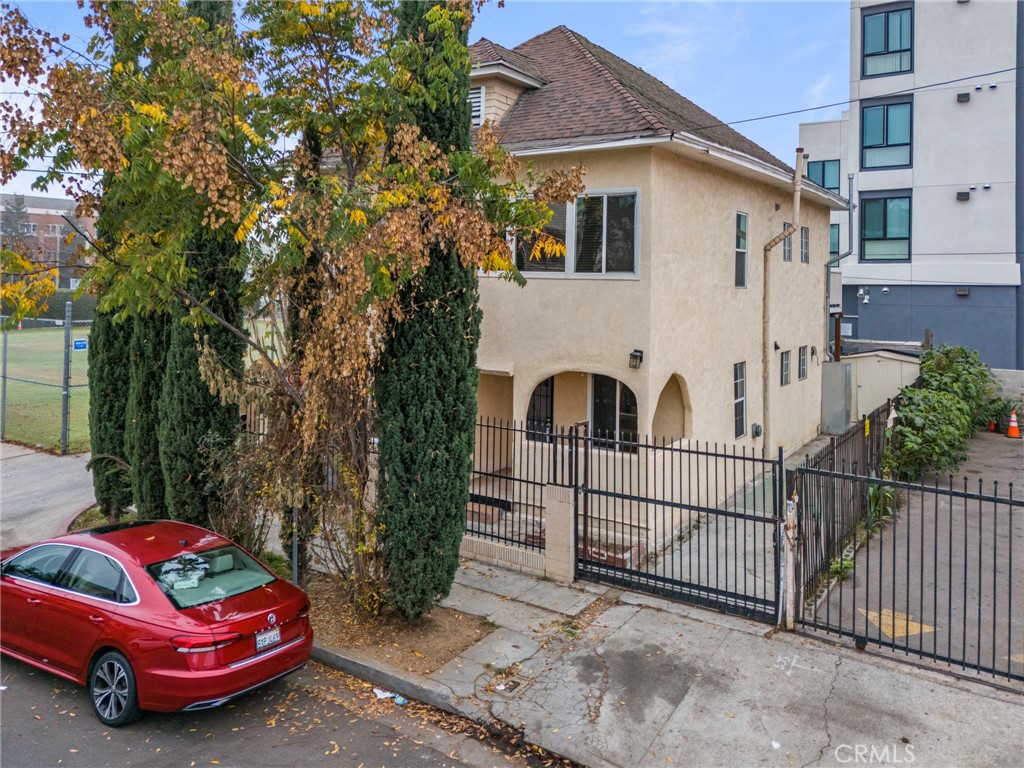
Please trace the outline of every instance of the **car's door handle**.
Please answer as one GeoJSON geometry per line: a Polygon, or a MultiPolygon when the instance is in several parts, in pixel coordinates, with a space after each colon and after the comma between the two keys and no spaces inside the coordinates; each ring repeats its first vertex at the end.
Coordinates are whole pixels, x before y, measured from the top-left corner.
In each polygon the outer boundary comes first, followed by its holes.
{"type": "Polygon", "coordinates": [[[100,624],[104,622],[104,617],[95,615],[90,615],[90,619],[93,623],[100,624]]]}
{"type": "Polygon", "coordinates": [[[40,604],[42,600],[35,598],[27,598],[27,602],[30,604],[40,604]]]}

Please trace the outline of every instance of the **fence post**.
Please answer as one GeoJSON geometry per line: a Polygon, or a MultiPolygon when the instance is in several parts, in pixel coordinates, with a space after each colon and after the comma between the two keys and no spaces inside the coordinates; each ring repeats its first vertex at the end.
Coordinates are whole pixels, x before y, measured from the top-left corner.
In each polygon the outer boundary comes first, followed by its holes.
{"type": "MultiPolygon", "coordinates": [[[[578,427],[574,425],[569,428],[568,466],[569,474],[568,480],[573,489],[572,502],[572,513],[573,518],[571,542],[574,576],[577,572],[578,566],[577,555],[579,551],[579,534],[580,516],[579,493],[579,477],[578,466],[579,458],[578,427]]],[[[587,525],[585,515],[582,524],[587,525]]]]}
{"type": "Polygon", "coordinates": [[[795,493],[794,498],[786,501],[786,506],[784,530],[784,543],[786,563],[785,568],[785,595],[784,599],[785,613],[784,628],[789,631],[795,630],[796,622],[796,607],[798,598],[796,569],[797,555],[798,532],[795,493]]]}
{"type": "Polygon", "coordinates": [[[8,352],[8,332],[5,328],[2,333],[2,374],[0,374],[0,440],[5,439],[6,435],[6,414],[7,392],[7,374],[8,352]]]}
{"type": "Polygon", "coordinates": [[[61,454],[68,454],[68,437],[70,402],[70,369],[72,342],[72,301],[67,301],[65,308],[64,331],[64,348],[62,393],[61,454]]]}

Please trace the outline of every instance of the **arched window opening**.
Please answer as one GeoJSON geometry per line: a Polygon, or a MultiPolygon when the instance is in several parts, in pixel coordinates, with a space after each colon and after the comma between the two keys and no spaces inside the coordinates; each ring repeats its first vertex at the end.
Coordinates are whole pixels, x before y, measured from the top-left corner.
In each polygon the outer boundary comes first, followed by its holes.
{"type": "Polygon", "coordinates": [[[538,441],[549,441],[553,428],[554,400],[554,377],[549,377],[537,385],[532,394],[530,399],[527,416],[527,436],[529,440],[538,441]]]}
{"type": "Polygon", "coordinates": [[[591,421],[592,434],[598,447],[633,452],[637,451],[638,431],[638,408],[636,396],[628,386],[611,377],[595,374],[592,378],[591,421]]]}

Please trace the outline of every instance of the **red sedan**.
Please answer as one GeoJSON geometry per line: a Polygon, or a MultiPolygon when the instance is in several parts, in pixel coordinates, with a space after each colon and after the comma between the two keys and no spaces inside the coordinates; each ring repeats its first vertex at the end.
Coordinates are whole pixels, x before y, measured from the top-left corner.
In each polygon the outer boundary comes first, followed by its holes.
{"type": "Polygon", "coordinates": [[[134,721],[142,709],[163,712],[212,708],[301,668],[310,657],[313,639],[307,595],[298,588],[280,579],[244,550],[217,534],[198,527],[172,521],[147,521],[94,528],[3,553],[0,575],[0,652],[88,687],[95,712],[104,724],[117,727],[134,721]]]}

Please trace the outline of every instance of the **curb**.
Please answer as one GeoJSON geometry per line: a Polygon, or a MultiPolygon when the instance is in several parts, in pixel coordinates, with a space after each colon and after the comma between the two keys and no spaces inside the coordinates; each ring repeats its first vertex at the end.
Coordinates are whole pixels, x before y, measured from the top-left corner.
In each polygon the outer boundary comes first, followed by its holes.
{"type": "Polygon", "coordinates": [[[590,764],[617,768],[621,767],[603,760],[583,763],[563,750],[565,745],[549,744],[543,729],[534,734],[522,724],[515,726],[499,717],[494,716],[486,706],[462,704],[447,686],[418,674],[402,670],[385,662],[363,656],[357,652],[349,651],[343,653],[314,644],[311,656],[312,660],[339,671],[453,715],[473,721],[493,733],[500,735],[507,729],[519,734],[525,744],[532,744],[545,750],[553,756],[566,758],[582,766],[590,764]]]}
{"type": "Polygon", "coordinates": [[[96,505],[95,499],[73,513],[62,523],[61,528],[57,531],[57,535],[62,535],[67,533],[70,531],[70,527],[79,516],[89,509],[96,505]]]}
{"type": "Polygon", "coordinates": [[[417,674],[401,670],[394,666],[377,660],[371,660],[351,651],[344,653],[314,644],[311,657],[315,661],[352,676],[380,686],[412,700],[419,701],[440,710],[476,721],[484,725],[490,725],[490,717],[483,718],[487,711],[480,708],[460,706],[446,686],[417,674]]]}

